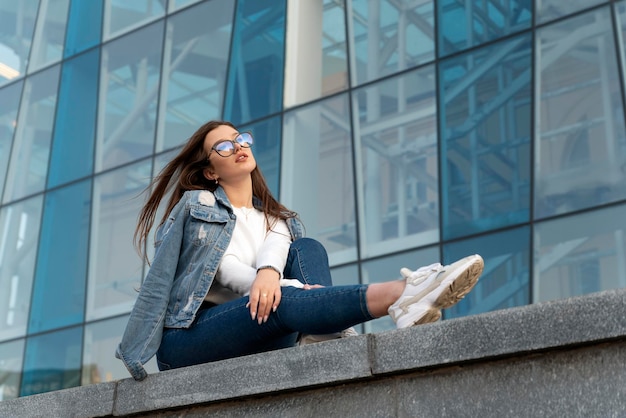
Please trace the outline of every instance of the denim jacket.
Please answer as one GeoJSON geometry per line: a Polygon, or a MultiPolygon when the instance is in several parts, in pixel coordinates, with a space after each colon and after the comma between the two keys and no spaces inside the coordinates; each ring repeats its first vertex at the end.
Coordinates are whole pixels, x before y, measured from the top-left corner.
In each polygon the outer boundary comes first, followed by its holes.
{"type": "MultiPolygon", "coordinates": [[[[157,230],[154,259],[140,290],[121,341],[116,351],[116,357],[122,360],[134,379],[143,380],[147,375],[143,365],[154,356],[160,345],[163,328],[186,328],[190,327],[200,306],[208,292],[224,253],[230,242],[236,219],[229,201],[222,188],[218,187],[214,192],[202,190],[186,191],[167,219],[157,230]]],[[[293,240],[300,238],[304,235],[303,224],[296,218],[288,218],[287,223],[293,240]]],[[[260,208],[261,202],[255,198],[254,205],[260,208]]]]}

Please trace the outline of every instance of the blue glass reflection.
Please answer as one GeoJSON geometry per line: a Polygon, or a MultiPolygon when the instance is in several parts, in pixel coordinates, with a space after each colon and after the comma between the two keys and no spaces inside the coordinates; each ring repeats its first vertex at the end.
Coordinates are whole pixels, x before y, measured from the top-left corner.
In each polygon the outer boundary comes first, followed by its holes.
{"type": "Polygon", "coordinates": [[[20,380],[22,370],[25,339],[19,339],[5,343],[0,343],[0,376],[2,376],[2,393],[1,391],[2,400],[17,398],[19,396],[20,380]]]}
{"type": "Polygon", "coordinates": [[[620,64],[623,51],[616,53],[616,40],[613,28],[614,17],[609,5],[544,27],[536,32],[536,108],[539,109],[534,140],[534,215],[535,219],[561,214],[623,200],[626,196],[626,131],[624,125],[624,105],[621,93],[620,64]]]}
{"type": "Polygon", "coordinates": [[[518,306],[528,305],[529,301],[530,238],[530,227],[526,226],[520,228],[444,245],[443,249],[444,263],[447,264],[463,257],[477,253],[483,257],[485,266],[482,277],[472,291],[462,300],[451,308],[444,311],[445,318],[451,318],[465,316],[518,306]]]}
{"type": "Polygon", "coordinates": [[[175,14],[168,19],[166,24],[164,61],[163,65],[160,107],[166,111],[162,114],[157,134],[156,152],[178,146],[193,134],[197,128],[208,120],[221,118],[226,86],[226,75],[228,67],[230,41],[235,2],[228,0],[214,0],[209,2],[204,2],[175,14]]]}
{"type": "Polygon", "coordinates": [[[350,43],[351,53],[354,57],[351,67],[351,77],[353,85],[359,85],[433,60],[435,47],[434,12],[434,0],[406,1],[384,0],[355,0],[347,3],[352,22],[350,43]]]}
{"type": "MultiPolygon", "coordinates": [[[[0,324],[0,340],[5,340],[26,335],[35,269],[37,248],[36,243],[39,235],[43,206],[43,195],[39,194],[28,199],[0,208],[0,262],[0,324]]],[[[0,364],[3,358],[0,354],[0,364]]]]}
{"type": "Polygon", "coordinates": [[[102,21],[102,2],[77,0],[71,0],[68,20],[66,34],[64,56],[65,58],[83,51],[98,44],[100,40],[102,21]]]}
{"type": "Polygon", "coordinates": [[[81,373],[81,347],[83,331],[82,326],[34,337],[28,339],[26,345],[25,359],[21,385],[20,396],[25,396],[79,386],[81,373]]]}
{"type": "Polygon", "coordinates": [[[240,131],[252,131],[254,138],[253,152],[259,168],[263,174],[270,189],[274,197],[279,198],[279,189],[281,146],[282,128],[279,116],[239,128],[240,131]]]}
{"type": "Polygon", "coordinates": [[[444,240],[529,221],[530,194],[531,68],[531,36],[524,36],[445,61],[440,64],[440,118],[442,223],[444,240]]]}
{"type": "Polygon", "coordinates": [[[282,107],[286,8],[286,1],[262,2],[254,0],[242,0],[237,2],[236,19],[234,27],[230,66],[227,91],[224,109],[224,118],[236,124],[244,123],[280,111],[282,107]]]}
{"type": "Polygon", "coordinates": [[[438,24],[439,56],[441,57],[491,41],[495,40],[519,31],[530,28],[532,20],[532,2],[525,0],[504,0],[470,1],[460,2],[456,0],[436,0],[438,15],[438,24]]]}
{"type": "Polygon", "coordinates": [[[362,175],[360,187],[363,198],[363,207],[360,223],[361,258],[433,243],[439,239],[439,192],[436,85],[435,65],[428,65],[411,72],[376,83],[353,92],[353,113],[358,108],[358,120],[353,121],[356,138],[357,153],[362,155],[357,161],[362,175]]]}
{"type": "Polygon", "coordinates": [[[29,58],[39,3],[39,0],[22,0],[18,1],[6,1],[0,2],[0,62],[6,66],[0,73],[0,85],[3,85],[18,77],[23,77],[25,73],[29,58]]]}
{"type": "Polygon", "coordinates": [[[98,86],[99,48],[63,63],[59,96],[48,180],[48,188],[91,174],[93,167],[93,155],[95,136],[96,115],[98,86]]]}
{"type": "MultiPolygon", "coordinates": [[[[152,22],[164,15],[167,4],[167,0],[137,0],[133,1],[123,0],[104,0],[105,18],[103,28],[104,39],[107,40],[114,36],[120,35],[145,24],[152,22]]],[[[161,41],[157,43],[161,47],[161,41]]]]}
{"type": "Polygon", "coordinates": [[[10,157],[17,117],[19,103],[23,85],[23,81],[19,81],[1,89],[0,90],[0,202],[2,196],[10,157]]]}
{"type": "Polygon", "coordinates": [[[11,154],[3,199],[4,203],[14,200],[42,191],[45,187],[53,132],[55,109],[56,109],[61,65],[59,64],[37,73],[29,77],[25,80],[11,154]]]}
{"type": "Polygon", "coordinates": [[[603,290],[626,288],[626,222],[626,205],[617,205],[534,224],[533,303],[577,296],[603,290]]]}
{"type": "MultiPolygon", "coordinates": [[[[573,14],[583,9],[589,8],[602,3],[610,3],[606,0],[594,0],[574,1],[552,0],[542,0],[536,2],[536,24],[545,23],[545,22],[573,14]]],[[[614,3],[619,3],[619,0],[614,3]]]]}
{"type": "Polygon", "coordinates": [[[100,99],[95,170],[99,171],[111,168],[148,156],[153,152],[156,128],[157,110],[163,48],[164,21],[161,20],[104,45],[102,51],[103,60],[101,67],[103,74],[101,78],[102,84],[99,91],[100,99]]]}
{"type": "Polygon", "coordinates": [[[285,205],[299,214],[307,229],[307,235],[321,241],[327,250],[331,266],[348,263],[357,260],[357,236],[356,212],[354,199],[356,184],[354,178],[354,153],[350,120],[350,102],[348,94],[341,94],[290,112],[284,115],[283,124],[283,135],[285,139],[283,143],[281,173],[281,200],[285,205]]]}
{"type": "Polygon", "coordinates": [[[29,333],[39,332],[82,322],[84,315],[85,285],[87,274],[88,237],[90,216],[91,180],[78,183],[48,193],[45,200],[44,213],[40,239],[29,323],[29,333]]]}

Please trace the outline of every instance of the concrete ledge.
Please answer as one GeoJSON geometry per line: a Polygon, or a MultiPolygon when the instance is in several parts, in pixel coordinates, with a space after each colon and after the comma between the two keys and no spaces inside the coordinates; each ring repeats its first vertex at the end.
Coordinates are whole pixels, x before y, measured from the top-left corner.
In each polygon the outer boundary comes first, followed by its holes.
{"type": "Polygon", "coordinates": [[[0,402],[0,417],[6,418],[21,417],[93,417],[110,416],[114,410],[115,394],[117,382],[109,382],[99,384],[72,388],[19,398],[0,402]]]}
{"type": "Polygon", "coordinates": [[[626,288],[580,297],[505,310],[402,330],[366,335],[238,358],[155,374],[140,383],[131,379],[58,391],[0,402],[0,416],[92,417],[140,415],[234,416],[402,416],[615,416],[626,415],[626,288]]]}
{"type": "Polygon", "coordinates": [[[181,369],[172,370],[152,375],[142,382],[136,382],[131,379],[121,380],[119,384],[115,413],[121,415],[145,411],[155,410],[236,398],[326,384],[335,384],[350,380],[371,376],[367,345],[367,335],[352,338],[327,342],[232,359],[181,369]]]}
{"type": "Polygon", "coordinates": [[[626,337],[626,288],[621,290],[602,292],[580,297],[542,303],[504,310],[416,327],[409,330],[396,330],[374,335],[373,363],[372,368],[374,374],[378,374],[436,366],[466,361],[485,360],[490,358],[565,347],[616,338],[626,337]]]}
{"type": "Polygon", "coordinates": [[[547,355],[529,355],[482,363],[464,364],[403,374],[327,387],[271,394],[259,397],[248,397],[239,401],[221,402],[175,411],[162,411],[158,414],[148,413],[141,416],[174,417],[244,417],[248,418],[285,417],[472,417],[559,418],[568,417],[601,418],[626,416],[626,342],[615,343],[551,352],[547,355]]]}

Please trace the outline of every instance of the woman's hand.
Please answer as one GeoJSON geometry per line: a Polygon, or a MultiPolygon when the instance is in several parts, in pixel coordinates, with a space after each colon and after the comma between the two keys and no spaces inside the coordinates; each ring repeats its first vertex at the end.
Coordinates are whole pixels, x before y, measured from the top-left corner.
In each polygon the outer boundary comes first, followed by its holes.
{"type": "Polygon", "coordinates": [[[250,310],[251,316],[253,320],[256,318],[259,324],[266,322],[271,311],[276,311],[281,299],[280,276],[278,272],[270,268],[266,268],[258,271],[255,279],[251,287],[249,295],[249,302],[247,306],[250,310]]]}

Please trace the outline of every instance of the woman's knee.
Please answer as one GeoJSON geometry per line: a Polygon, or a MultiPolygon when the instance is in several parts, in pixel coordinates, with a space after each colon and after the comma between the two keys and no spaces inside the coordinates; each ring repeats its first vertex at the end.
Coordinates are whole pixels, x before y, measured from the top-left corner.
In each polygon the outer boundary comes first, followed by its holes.
{"type": "Polygon", "coordinates": [[[304,237],[294,240],[291,245],[291,248],[308,253],[319,255],[321,255],[327,259],[327,252],[324,246],[318,241],[312,238],[304,237]]]}
{"type": "Polygon", "coordinates": [[[328,256],[325,247],[318,241],[311,238],[301,238],[294,241],[291,245],[284,273],[286,277],[295,278],[305,284],[316,284],[328,286],[332,285],[332,280],[330,272],[328,256]]]}

